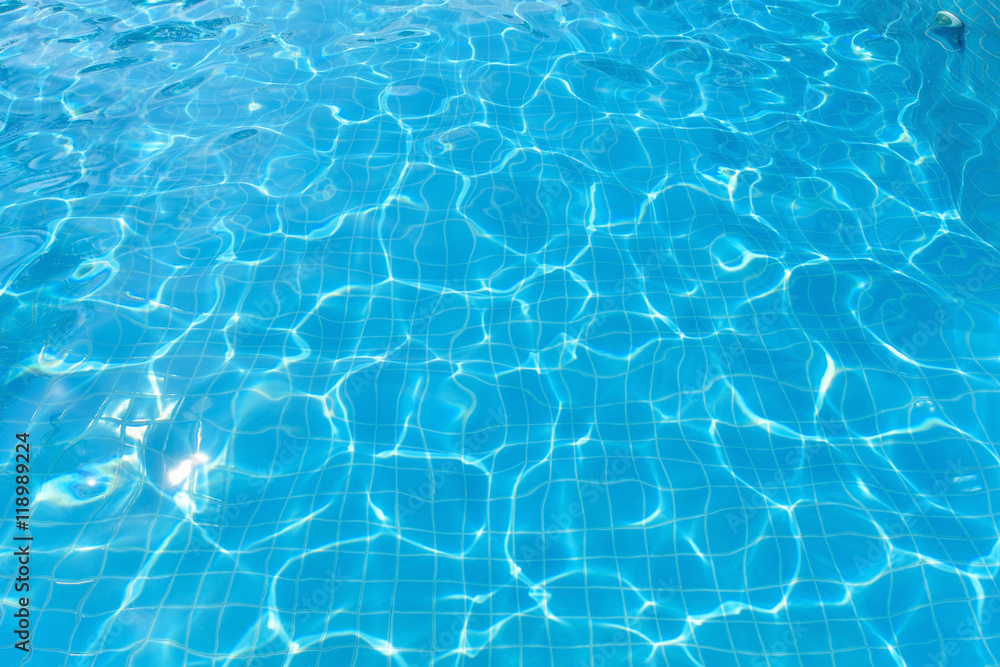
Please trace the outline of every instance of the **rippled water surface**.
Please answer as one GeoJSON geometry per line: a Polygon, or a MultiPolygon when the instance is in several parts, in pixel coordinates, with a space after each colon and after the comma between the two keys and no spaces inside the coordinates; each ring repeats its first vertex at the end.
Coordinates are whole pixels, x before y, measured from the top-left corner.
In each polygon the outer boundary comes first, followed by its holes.
{"type": "MultiPolygon", "coordinates": [[[[968,22],[962,34],[932,28],[936,5],[873,0],[466,2],[64,2],[7,0],[0,5],[0,289],[3,438],[32,434],[32,651],[22,665],[242,666],[365,665],[976,666],[1000,664],[1000,536],[992,503],[1000,482],[1000,165],[997,6],[950,7],[968,22]]],[[[3,519],[4,633],[15,605],[13,499],[3,519]]]]}

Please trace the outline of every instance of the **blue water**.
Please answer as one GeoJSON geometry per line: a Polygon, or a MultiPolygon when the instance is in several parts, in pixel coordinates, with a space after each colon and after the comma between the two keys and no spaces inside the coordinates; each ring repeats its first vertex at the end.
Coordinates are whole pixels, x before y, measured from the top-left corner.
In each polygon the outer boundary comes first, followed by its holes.
{"type": "MultiPolygon", "coordinates": [[[[0,406],[4,443],[29,430],[32,443],[32,654],[5,647],[6,664],[257,667],[315,665],[983,666],[1000,664],[1000,537],[993,505],[1000,483],[1000,165],[997,4],[946,6],[967,21],[963,35],[931,28],[938,5],[870,0],[467,2],[32,2],[0,3],[0,406]]],[[[4,640],[13,644],[15,503],[7,503],[0,537],[4,640]]],[[[2,483],[14,487],[12,457],[2,483]]]]}

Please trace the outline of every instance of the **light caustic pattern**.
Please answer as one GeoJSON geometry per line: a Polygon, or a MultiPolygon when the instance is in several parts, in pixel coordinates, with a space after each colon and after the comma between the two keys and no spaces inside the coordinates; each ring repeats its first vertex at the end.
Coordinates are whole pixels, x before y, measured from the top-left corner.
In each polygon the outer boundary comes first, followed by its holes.
{"type": "Polygon", "coordinates": [[[1000,664],[999,546],[992,491],[998,488],[999,171],[996,96],[985,59],[1000,32],[987,10],[968,17],[964,41],[931,26],[936,8],[903,2],[463,2],[365,4],[288,2],[35,3],[0,3],[0,261],[4,423],[36,441],[33,566],[36,633],[28,665],[422,665],[433,664],[934,666],[1000,664]]]}

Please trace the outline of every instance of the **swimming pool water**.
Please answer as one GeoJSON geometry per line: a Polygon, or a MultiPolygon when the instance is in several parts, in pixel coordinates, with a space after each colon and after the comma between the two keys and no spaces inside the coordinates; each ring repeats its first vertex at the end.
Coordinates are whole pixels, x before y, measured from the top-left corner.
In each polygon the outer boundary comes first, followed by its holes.
{"type": "MultiPolygon", "coordinates": [[[[32,433],[32,654],[4,648],[20,665],[358,665],[982,666],[1000,664],[1000,537],[993,508],[1000,472],[1000,257],[999,6],[874,0],[463,2],[74,1],[56,4],[13,0],[0,3],[0,342],[3,437],[32,433]],[[963,35],[931,27],[938,8],[965,19],[963,35]]],[[[12,499],[3,522],[4,634],[13,644],[15,507],[12,499]]],[[[13,489],[13,458],[3,481],[13,489]]]]}

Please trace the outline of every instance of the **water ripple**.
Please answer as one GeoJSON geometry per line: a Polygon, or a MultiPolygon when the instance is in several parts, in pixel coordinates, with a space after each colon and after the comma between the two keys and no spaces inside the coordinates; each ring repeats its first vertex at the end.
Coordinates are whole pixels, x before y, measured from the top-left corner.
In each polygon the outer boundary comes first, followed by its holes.
{"type": "Polygon", "coordinates": [[[919,3],[621,1],[614,3],[336,3],[188,1],[182,3],[0,4],[0,298],[5,422],[32,433],[40,486],[32,526],[47,620],[33,648],[87,665],[151,662],[425,664],[470,659],[558,664],[939,664],[997,664],[1000,536],[992,508],[997,480],[1000,193],[994,15],[969,11],[962,43],[931,27],[935,8],[919,3]]]}

